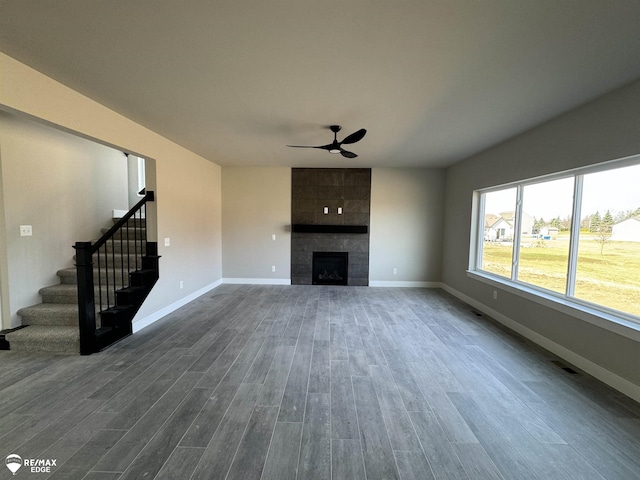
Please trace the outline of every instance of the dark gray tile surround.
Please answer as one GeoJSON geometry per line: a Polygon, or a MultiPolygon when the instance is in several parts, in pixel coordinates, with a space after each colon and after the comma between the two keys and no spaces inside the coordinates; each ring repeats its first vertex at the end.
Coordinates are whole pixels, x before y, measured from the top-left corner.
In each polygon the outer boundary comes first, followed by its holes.
{"type": "MultiPolygon", "coordinates": [[[[292,224],[327,225],[364,225],[369,226],[370,214],[371,169],[329,169],[295,168],[292,171],[292,224]],[[329,206],[329,214],[324,214],[322,209],[329,206]],[[338,207],[343,207],[343,214],[339,215],[337,211],[338,207]]],[[[312,283],[312,256],[314,251],[325,252],[349,252],[349,267],[348,284],[352,286],[368,286],[369,268],[369,233],[359,234],[298,233],[292,231],[291,266],[292,277],[291,282],[295,285],[308,285],[312,283]]]]}

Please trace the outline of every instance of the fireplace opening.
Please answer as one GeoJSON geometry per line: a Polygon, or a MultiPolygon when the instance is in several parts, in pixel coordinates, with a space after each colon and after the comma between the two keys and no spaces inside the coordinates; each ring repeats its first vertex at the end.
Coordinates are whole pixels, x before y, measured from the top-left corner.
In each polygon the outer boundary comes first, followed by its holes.
{"type": "Polygon", "coordinates": [[[312,285],[348,285],[348,252],[313,252],[312,281],[312,285]]]}

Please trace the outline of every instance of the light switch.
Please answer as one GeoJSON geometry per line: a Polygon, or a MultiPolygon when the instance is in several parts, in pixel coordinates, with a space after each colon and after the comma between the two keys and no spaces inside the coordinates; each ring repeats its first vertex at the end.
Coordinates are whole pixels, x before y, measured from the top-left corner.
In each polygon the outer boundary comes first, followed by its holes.
{"type": "Polygon", "coordinates": [[[32,226],[30,225],[21,225],[20,228],[20,235],[23,236],[32,236],[32,226]]]}
{"type": "Polygon", "coordinates": [[[166,247],[170,246],[170,239],[169,237],[165,237],[164,240],[164,246],[166,247]]]}

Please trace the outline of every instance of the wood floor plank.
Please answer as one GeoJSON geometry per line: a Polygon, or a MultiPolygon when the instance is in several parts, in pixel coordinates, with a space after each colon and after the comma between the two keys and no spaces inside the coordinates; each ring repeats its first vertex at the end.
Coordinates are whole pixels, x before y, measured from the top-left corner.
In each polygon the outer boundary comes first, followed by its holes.
{"type": "Polygon", "coordinates": [[[154,480],[165,480],[186,479],[190,477],[193,472],[205,449],[193,447],[176,447],[166,461],[154,480]]]}
{"type": "Polygon", "coordinates": [[[332,323],[330,330],[331,334],[330,339],[330,345],[331,361],[341,361],[348,360],[348,351],[346,343],[346,340],[342,324],[340,323],[332,323]]]}
{"type": "Polygon", "coordinates": [[[95,470],[106,471],[124,472],[170,416],[200,379],[203,374],[192,372],[187,372],[168,390],[164,396],[149,409],[146,413],[105,456],[100,459],[96,465],[95,470]]]}
{"type": "Polygon", "coordinates": [[[374,334],[372,329],[370,326],[360,325],[359,329],[365,352],[370,365],[386,365],[386,360],[378,341],[374,334]]]}
{"type": "Polygon", "coordinates": [[[322,480],[331,477],[331,448],[330,403],[330,394],[308,394],[305,414],[297,480],[322,480]]]}
{"type": "Polygon", "coordinates": [[[310,393],[330,393],[330,344],[328,340],[317,340],[314,335],[314,340],[310,373],[308,391],[310,393]]]}
{"type": "Polygon", "coordinates": [[[242,384],[238,392],[207,446],[192,476],[192,480],[199,480],[211,478],[225,478],[231,465],[238,447],[242,439],[259,394],[260,386],[256,384],[242,384]]]}
{"type": "Polygon", "coordinates": [[[394,451],[398,468],[402,480],[431,480],[435,478],[428,461],[426,459],[422,451],[394,451]]]}
{"type": "Polygon", "coordinates": [[[281,402],[286,386],[289,373],[295,352],[295,348],[291,346],[279,346],[277,348],[269,370],[263,384],[257,404],[261,406],[279,406],[281,402]]]}
{"type": "Polygon", "coordinates": [[[356,409],[353,389],[348,362],[344,361],[331,361],[331,415],[332,439],[354,439],[359,438],[356,409]]]}
{"type": "Polygon", "coordinates": [[[114,414],[109,412],[98,412],[94,411],[89,415],[75,427],[65,434],[61,436],[61,438],[48,448],[41,454],[43,458],[55,458],[59,464],[63,464],[96,435],[113,418],[114,414]]]}
{"type": "Polygon", "coordinates": [[[378,402],[373,384],[373,380],[369,377],[352,377],[361,441],[366,472],[368,480],[391,480],[400,478],[396,466],[392,448],[385,425],[382,412],[378,402]]]}
{"type": "MultiPolygon", "coordinates": [[[[215,389],[200,411],[180,442],[180,446],[187,447],[206,447],[222,421],[231,403],[238,392],[240,386],[234,383],[225,382],[215,389]]],[[[242,390],[240,394],[245,393],[242,390]]]]}
{"type": "Polygon", "coordinates": [[[241,441],[226,480],[260,480],[262,474],[278,413],[278,407],[265,407],[257,406],[254,410],[250,418],[243,438],[241,441]]]}
{"type": "Polygon", "coordinates": [[[535,467],[530,464],[525,456],[506,438],[502,434],[500,430],[491,419],[484,415],[478,406],[469,395],[457,393],[449,393],[448,395],[471,429],[490,458],[505,478],[516,478],[524,480],[535,480],[539,478],[535,472],[535,467]]]}
{"type": "Polygon", "coordinates": [[[277,348],[280,344],[281,340],[279,337],[272,336],[268,336],[254,360],[249,370],[243,380],[246,383],[256,383],[263,384],[274,356],[277,348]]]}
{"type": "Polygon", "coordinates": [[[416,435],[412,424],[394,380],[387,366],[374,366],[370,366],[372,382],[393,449],[404,451],[421,451],[420,443],[416,435]]]}
{"type": "Polygon", "coordinates": [[[146,415],[149,409],[178,381],[193,362],[193,357],[183,356],[172,365],[154,382],[146,389],[137,396],[125,407],[119,412],[109,424],[106,428],[113,429],[129,429],[141,418],[146,415]]]}
{"type": "Polygon", "coordinates": [[[361,444],[359,439],[352,440],[348,439],[334,439],[332,442],[332,480],[366,480],[366,476],[361,444]]]}
{"type": "Polygon", "coordinates": [[[278,422],[276,424],[268,455],[265,464],[262,476],[262,480],[296,480],[303,423],[278,422]]]}
{"type": "Polygon", "coordinates": [[[103,404],[100,411],[109,412],[120,412],[129,405],[140,395],[154,384],[161,376],[166,375],[173,365],[177,364],[176,370],[180,370],[185,360],[181,360],[186,350],[182,349],[170,349],[166,354],[159,359],[142,373],[135,381],[130,383],[103,404]]]}
{"type": "Polygon", "coordinates": [[[470,478],[467,474],[459,458],[453,445],[440,425],[435,415],[429,411],[420,411],[418,412],[410,412],[411,419],[421,443],[424,452],[434,474],[436,479],[459,480],[475,480],[475,478],[470,478]]]}
{"type": "Polygon", "coordinates": [[[478,443],[477,439],[465,421],[452,403],[450,399],[447,395],[440,387],[435,380],[434,374],[422,364],[410,364],[411,371],[419,387],[423,392],[424,396],[448,437],[452,442],[465,443],[478,443]]]}
{"type": "Polygon", "coordinates": [[[121,480],[133,480],[146,477],[154,478],[168,459],[180,440],[191,424],[200,410],[211,394],[211,390],[194,388],[188,393],[183,401],[157,432],[122,475],[121,480]]]}
{"type": "Polygon", "coordinates": [[[312,352],[312,346],[308,344],[298,344],[293,358],[293,362],[290,370],[280,407],[278,421],[297,422],[301,422],[303,419],[310,373],[312,352]]]}
{"type": "Polygon", "coordinates": [[[85,478],[85,475],[92,470],[98,459],[113,448],[126,432],[122,430],[102,430],[88,442],[66,462],[56,469],[50,477],[50,480],[79,480],[85,478]]]}
{"type": "Polygon", "coordinates": [[[480,444],[469,444],[455,443],[454,446],[470,479],[497,480],[510,480],[507,478],[503,477],[484,449],[480,444]]]}

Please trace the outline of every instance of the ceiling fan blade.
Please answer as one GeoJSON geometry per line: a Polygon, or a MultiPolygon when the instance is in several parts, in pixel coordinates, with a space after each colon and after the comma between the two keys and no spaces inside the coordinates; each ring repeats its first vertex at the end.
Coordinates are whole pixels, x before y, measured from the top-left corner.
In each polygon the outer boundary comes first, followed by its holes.
{"type": "Polygon", "coordinates": [[[324,149],[328,149],[328,146],[311,146],[293,145],[286,145],[286,146],[294,148],[309,148],[324,149]]]}
{"type": "Polygon", "coordinates": [[[358,155],[352,152],[347,151],[343,149],[341,149],[341,155],[347,158],[356,158],[358,155]]]}
{"type": "Polygon", "coordinates": [[[344,144],[350,144],[355,143],[359,141],[364,137],[366,133],[366,129],[361,129],[347,136],[341,143],[344,144]]]}

